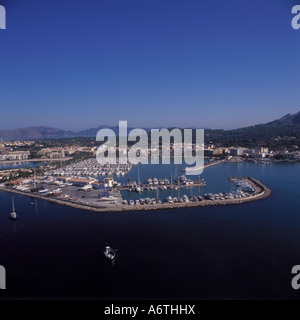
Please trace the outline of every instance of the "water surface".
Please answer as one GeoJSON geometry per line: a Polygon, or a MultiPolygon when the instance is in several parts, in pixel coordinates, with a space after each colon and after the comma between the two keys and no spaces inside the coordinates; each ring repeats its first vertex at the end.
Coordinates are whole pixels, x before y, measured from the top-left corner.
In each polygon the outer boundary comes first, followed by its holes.
{"type": "MultiPolygon", "coordinates": [[[[51,297],[114,298],[178,298],[185,299],[218,298],[298,298],[300,293],[291,288],[291,270],[293,266],[300,263],[300,190],[299,186],[300,172],[300,163],[266,165],[247,163],[229,164],[225,163],[206,169],[201,177],[208,183],[203,192],[221,192],[230,190],[229,176],[251,176],[259,179],[274,191],[272,196],[266,200],[234,206],[189,208],[148,212],[106,213],[95,213],[62,206],[27,197],[14,195],[18,220],[14,223],[8,218],[11,211],[11,194],[0,192],[0,264],[7,268],[7,291],[0,291],[0,296],[10,297],[43,298],[51,297]],[[117,259],[113,265],[104,259],[102,251],[107,240],[112,247],[119,249],[117,259]]],[[[140,166],[141,179],[153,176],[169,178],[172,167],[158,166],[153,169],[140,166]]],[[[136,176],[133,169],[132,177],[136,176]]]]}

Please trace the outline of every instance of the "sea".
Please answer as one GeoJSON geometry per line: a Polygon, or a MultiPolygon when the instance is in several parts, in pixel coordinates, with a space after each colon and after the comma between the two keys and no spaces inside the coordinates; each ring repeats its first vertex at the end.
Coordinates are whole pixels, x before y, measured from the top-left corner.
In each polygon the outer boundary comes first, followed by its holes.
{"type": "MultiPolygon", "coordinates": [[[[107,299],[300,299],[300,292],[291,287],[293,265],[300,265],[300,163],[257,164],[251,163],[222,163],[205,169],[201,177],[207,183],[206,187],[191,191],[199,194],[231,191],[234,187],[228,178],[232,176],[249,176],[259,179],[273,191],[272,196],[264,200],[240,205],[192,208],[138,212],[100,213],[85,211],[19,195],[13,195],[18,219],[14,222],[9,218],[12,207],[12,194],[0,191],[0,264],[6,268],[6,290],[0,290],[0,298],[12,299],[19,298],[32,299],[63,298],[107,299]],[[117,250],[117,257],[113,263],[105,259],[103,251],[107,243],[117,250]]],[[[170,179],[181,172],[173,165],[141,165],[134,167],[124,179],[136,180],[138,174],[141,180],[153,177],[170,179]]]]}
{"type": "Polygon", "coordinates": [[[50,160],[48,161],[42,161],[38,162],[26,161],[6,162],[2,163],[0,161],[0,170],[7,169],[14,169],[23,168],[21,169],[31,168],[48,165],[51,164],[52,161],[50,160]]]}

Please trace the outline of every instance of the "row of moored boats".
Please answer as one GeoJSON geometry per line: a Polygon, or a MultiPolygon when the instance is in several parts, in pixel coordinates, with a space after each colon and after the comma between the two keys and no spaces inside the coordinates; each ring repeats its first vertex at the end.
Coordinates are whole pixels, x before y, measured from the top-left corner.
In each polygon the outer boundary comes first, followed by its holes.
{"type": "Polygon", "coordinates": [[[132,164],[101,164],[97,162],[97,159],[93,158],[68,165],[65,167],[52,170],[49,174],[56,176],[61,176],[84,177],[93,177],[106,176],[106,175],[110,176],[114,175],[119,176],[125,176],[132,168],[132,164]]]}
{"type": "Polygon", "coordinates": [[[204,200],[203,197],[199,196],[195,196],[189,197],[186,195],[181,196],[183,197],[174,197],[168,196],[164,201],[160,199],[152,198],[141,198],[136,200],[132,200],[126,201],[128,200],[123,200],[123,205],[145,205],[143,204],[150,205],[154,204],[171,203],[182,203],[202,201],[204,200]]]}

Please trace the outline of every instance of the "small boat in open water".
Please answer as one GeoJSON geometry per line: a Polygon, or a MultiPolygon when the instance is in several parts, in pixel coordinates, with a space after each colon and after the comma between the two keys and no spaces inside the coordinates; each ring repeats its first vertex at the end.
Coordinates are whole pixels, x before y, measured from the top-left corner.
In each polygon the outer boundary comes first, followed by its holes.
{"type": "Polygon", "coordinates": [[[12,196],[12,207],[11,218],[12,220],[16,220],[17,219],[17,215],[15,211],[14,204],[14,200],[12,196]]]}
{"type": "Polygon", "coordinates": [[[114,250],[109,246],[107,245],[105,248],[104,252],[103,252],[105,257],[109,260],[111,260],[111,261],[115,259],[116,255],[116,251],[118,250],[114,250]]]}

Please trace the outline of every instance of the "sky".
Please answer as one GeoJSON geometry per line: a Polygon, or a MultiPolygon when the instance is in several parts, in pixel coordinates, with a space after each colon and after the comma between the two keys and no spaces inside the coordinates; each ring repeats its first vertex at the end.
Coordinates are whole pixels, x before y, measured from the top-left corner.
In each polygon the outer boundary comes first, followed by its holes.
{"type": "Polygon", "coordinates": [[[89,0],[82,1],[66,0],[0,0],[0,4],[6,7],[7,30],[0,30],[0,130],[43,125],[76,131],[102,125],[118,125],[118,120],[127,120],[130,127],[185,127],[230,129],[271,121],[286,114],[300,111],[299,89],[300,85],[300,31],[291,28],[292,7],[300,2],[291,0],[254,0],[250,1],[228,0],[89,0]]]}

